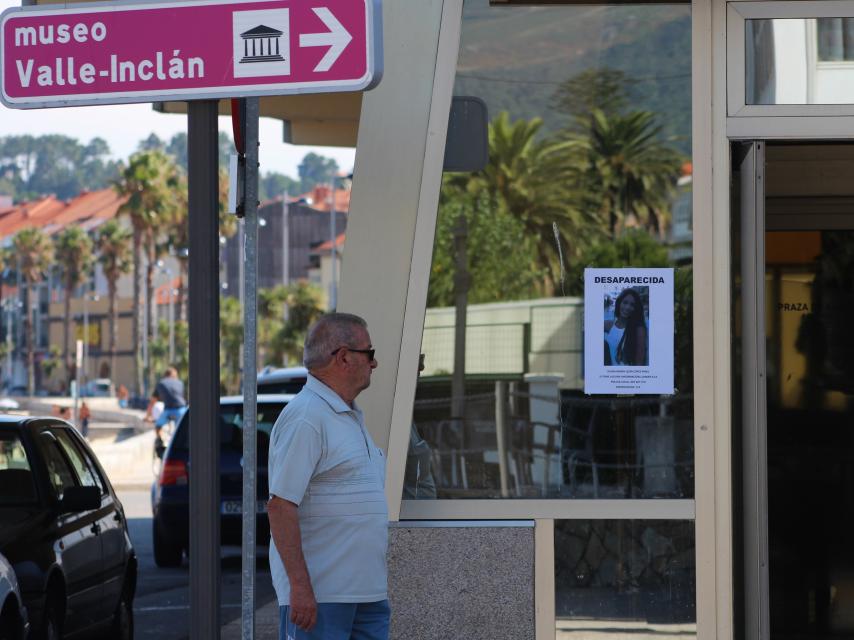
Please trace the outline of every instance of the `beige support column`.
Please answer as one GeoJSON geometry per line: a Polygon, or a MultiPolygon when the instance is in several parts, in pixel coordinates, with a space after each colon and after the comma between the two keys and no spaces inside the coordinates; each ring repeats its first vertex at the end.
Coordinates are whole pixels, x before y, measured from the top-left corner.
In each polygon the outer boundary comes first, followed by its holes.
{"type": "Polygon", "coordinates": [[[447,128],[459,46],[462,0],[398,0],[384,5],[386,71],[379,89],[364,95],[353,191],[343,263],[339,308],[367,317],[379,362],[371,386],[360,398],[373,438],[388,451],[386,483],[390,520],[398,520],[416,382],[418,359],[424,319],[447,128]]]}
{"type": "Polygon", "coordinates": [[[697,627],[699,640],[730,640],[733,636],[733,560],[731,442],[731,377],[730,276],[729,145],[726,135],[726,2],[722,0],[693,0],[692,5],[692,83],[693,123],[692,136],[694,176],[693,195],[695,440],[695,472],[697,587],[697,627]]]}
{"type": "MultiPolygon", "coordinates": [[[[342,254],[342,271],[338,310],[359,314],[367,319],[379,366],[374,372],[370,388],[359,397],[359,404],[365,409],[367,425],[378,446],[387,448],[401,343],[403,320],[420,195],[443,4],[442,0],[396,0],[383,3],[384,72],[380,85],[363,96],[346,241],[342,254]]],[[[417,371],[417,358],[410,364],[414,375],[417,371]]]]}

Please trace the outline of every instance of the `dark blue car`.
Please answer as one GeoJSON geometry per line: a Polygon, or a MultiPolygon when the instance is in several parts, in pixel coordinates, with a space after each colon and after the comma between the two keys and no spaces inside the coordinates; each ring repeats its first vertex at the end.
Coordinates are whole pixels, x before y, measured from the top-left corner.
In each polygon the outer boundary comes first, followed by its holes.
{"type": "MultiPolygon", "coordinates": [[[[164,456],[160,474],[152,490],[153,528],[153,543],[155,562],[160,567],[180,566],[189,541],[189,422],[190,408],[180,421],[164,456]]],[[[242,527],[242,499],[243,399],[241,395],[220,398],[220,441],[221,545],[241,545],[242,527]]],[[[277,418],[293,395],[273,395],[259,394],[257,398],[258,463],[257,468],[257,540],[259,544],[267,544],[269,540],[269,527],[266,511],[266,502],[268,498],[267,467],[270,433],[277,418]]]]}

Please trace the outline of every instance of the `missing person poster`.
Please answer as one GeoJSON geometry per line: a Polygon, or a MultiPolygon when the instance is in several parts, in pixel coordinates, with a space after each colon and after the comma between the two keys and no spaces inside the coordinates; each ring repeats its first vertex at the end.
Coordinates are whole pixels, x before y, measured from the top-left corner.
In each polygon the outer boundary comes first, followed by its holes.
{"type": "Polygon", "coordinates": [[[584,363],[585,394],[673,394],[674,388],[674,270],[670,268],[633,268],[611,269],[587,268],[585,274],[584,303],[585,350],[584,363]]]}

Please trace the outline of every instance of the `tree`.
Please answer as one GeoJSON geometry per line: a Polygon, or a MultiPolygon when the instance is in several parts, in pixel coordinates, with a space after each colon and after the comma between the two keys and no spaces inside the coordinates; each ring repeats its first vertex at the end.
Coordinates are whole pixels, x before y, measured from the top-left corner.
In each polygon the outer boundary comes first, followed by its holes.
{"type": "MultiPolygon", "coordinates": [[[[186,133],[182,132],[173,135],[169,142],[165,147],[165,152],[174,158],[176,164],[182,168],[185,172],[188,170],[188,138],[186,133]]],[[[227,166],[227,161],[229,154],[234,152],[234,145],[227,133],[220,131],[218,134],[218,146],[219,150],[218,157],[218,163],[221,168],[227,166]]]]}
{"type": "Polygon", "coordinates": [[[490,208],[487,197],[477,197],[452,191],[450,195],[445,195],[439,210],[435,235],[433,259],[428,290],[428,307],[454,305],[454,280],[455,276],[454,229],[459,215],[466,217],[468,232],[467,241],[468,271],[472,281],[467,299],[475,304],[512,299],[530,299],[540,292],[547,268],[537,262],[536,240],[527,234],[524,224],[507,210],[490,208]]]}
{"type": "Polygon", "coordinates": [[[554,109],[570,116],[569,128],[577,128],[595,108],[601,111],[608,117],[623,113],[628,104],[628,90],[635,82],[622,71],[608,68],[593,68],[577,74],[562,84],[552,98],[552,105],[554,109]]]}
{"type": "MultiPolygon", "coordinates": [[[[62,354],[65,367],[67,386],[74,379],[76,367],[74,359],[71,354],[70,337],[70,329],[72,321],[71,308],[71,299],[75,290],[90,276],[94,261],[92,240],[85,231],[76,226],[68,226],[54,237],[54,253],[57,264],[61,270],[64,293],[63,339],[62,354]]],[[[88,336],[84,336],[84,340],[88,341],[88,336]]]]}
{"type": "Polygon", "coordinates": [[[242,306],[237,298],[220,296],[220,362],[221,366],[220,379],[221,385],[229,392],[235,393],[239,391],[240,378],[242,369],[241,352],[243,341],[243,319],[242,306]]]}
{"type": "Polygon", "coordinates": [[[175,357],[172,361],[169,357],[170,348],[169,341],[169,322],[160,320],[156,338],[152,340],[150,347],[150,353],[152,364],[152,369],[156,371],[163,371],[170,366],[175,367],[178,372],[178,377],[183,380],[187,380],[189,372],[189,332],[188,322],[176,320],[173,326],[175,357]]]}
{"type": "MultiPolygon", "coordinates": [[[[187,300],[186,288],[188,283],[189,233],[188,210],[189,206],[186,176],[182,171],[177,177],[174,193],[174,206],[171,211],[166,222],[166,248],[178,261],[180,272],[180,284],[177,297],[178,319],[183,320],[187,318],[187,312],[186,308],[187,300]]],[[[228,189],[228,176],[225,169],[219,168],[219,206],[218,210],[219,220],[219,233],[221,237],[230,238],[237,232],[238,218],[227,211],[228,189]]]]}
{"type": "Polygon", "coordinates": [[[137,146],[137,151],[154,151],[152,150],[162,151],[166,151],[166,144],[156,133],[152,132],[148,137],[140,141],[137,146]]]}
{"type": "Polygon", "coordinates": [[[637,268],[671,267],[668,249],[643,229],[628,229],[616,239],[601,239],[584,247],[581,252],[578,259],[569,269],[567,295],[583,295],[584,271],[585,267],[606,268],[620,268],[630,265],[637,268]]]}
{"type": "MultiPolygon", "coordinates": [[[[141,255],[144,244],[148,260],[146,279],[147,291],[153,293],[153,263],[156,259],[156,245],[157,235],[170,215],[174,215],[176,169],[173,160],[161,151],[144,151],[132,155],[116,186],[117,191],[128,199],[119,210],[120,214],[128,216],[132,225],[133,263],[133,306],[135,310],[133,322],[133,342],[136,348],[134,363],[134,381],[136,394],[142,393],[148,372],[144,371],[141,361],[141,328],[147,309],[140,300],[142,285],[141,255]]],[[[148,300],[149,308],[153,306],[150,294],[148,300]]]]}
{"type": "Polygon", "coordinates": [[[295,195],[299,192],[300,185],[299,181],[278,172],[266,172],[259,181],[259,199],[264,200],[269,200],[280,197],[284,194],[295,195]]]}
{"type": "Polygon", "coordinates": [[[132,234],[116,220],[110,220],[100,227],[97,238],[98,260],[102,267],[108,286],[109,308],[109,347],[111,376],[115,377],[117,369],[117,329],[118,319],[117,296],[117,284],[121,275],[130,272],[132,264],[131,257],[131,250],[132,234]]]}
{"type": "Polygon", "coordinates": [[[103,139],[95,138],[85,145],[70,137],[61,135],[47,135],[41,136],[19,135],[0,138],[0,176],[13,187],[14,195],[18,200],[33,199],[40,196],[54,194],[61,200],[74,197],[84,190],[93,190],[107,187],[119,172],[119,163],[111,159],[109,147],[103,139]]]}
{"type": "MultiPolygon", "coordinates": [[[[19,232],[13,239],[13,245],[19,261],[21,276],[26,284],[30,306],[36,296],[35,285],[42,280],[53,262],[53,246],[48,237],[41,229],[30,227],[19,232]]],[[[27,385],[28,395],[33,396],[35,388],[34,347],[33,327],[29,309],[25,306],[24,321],[25,336],[27,348],[27,385]]]]}
{"type": "Polygon", "coordinates": [[[333,159],[322,156],[313,152],[304,155],[302,162],[298,165],[298,173],[300,180],[300,188],[303,193],[310,191],[318,184],[331,184],[334,176],[338,174],[339,168],[337,162],[333,159]]]}
{"type": "Polygon", "coordinates": [[[660,128],[656,123],[654,114],[643,111],[608,115],[600,109],[592,109],[590,116],[577,120],[577,128],[568,129],[564,135],[565,142],[559,153],[565,166],[572,167],[590,206],[595,206],[602,219],[606,221],[612,238],[629,223],[638,224],[661,235],[669,218],[670,204],[681,169],[682,160],[677,152],[659,140],[660,128]]]}
{"type": "Polygon", "coordinates": [[[290,362],[301,362],[306,334],[309,326],[324,313],[321,305],[322,293],[317,286],[305,281],[298,281],[288,285],[276,287],[269,291],[269,299],[275,303],[269,306],[265,303],[262,308],[260,292],[259,293],[259,318],[263,311],[271,321],[270,338],[268,350],[263,361],[265,364],[284,365],[290,362]]]}
{"type": "Polygon", "coordinates": [[[473,175],[461,174],[452,175],[446,182],[446,195],[455,188],[476,196],[485,195],[489,206],[494,212],[503,211],[518,219],[524,228],[524,234],[535,242],[535,256],[530,268],[542,274],[540,293],[550,296],[562,271],[561,261],[576,253],[581,245],[602,231],[594,212],[583,206],[583,194],[579,188],[576,165],[569,163],[562,144],[551,140],[539,141],[537,135],[542,125],[541,119],[511,121],[507,112],[501,112],[489,125],[489,159],[484,171],[473,175]]]}

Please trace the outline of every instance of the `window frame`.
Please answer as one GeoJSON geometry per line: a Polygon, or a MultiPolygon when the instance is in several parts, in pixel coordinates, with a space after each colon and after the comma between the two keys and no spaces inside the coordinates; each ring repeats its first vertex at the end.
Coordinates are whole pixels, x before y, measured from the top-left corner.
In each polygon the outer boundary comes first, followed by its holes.
{"type": "MultiPolygon", "coordinates": [[[[854,18],[854,3],[850,0],[787,0],[777,1],[755,0],[742,0],[726,3],[726,49],[727,131],[730,137],[774,138],[783,135],[790,137],[800,135],[815,138],[817,121],[830,117],[847,117],[854,123],[854,102],[850,104],[802,104],[751,105],[746,103],[745,67],[746,53],[746,21],[756,19],[773,19],[854,18]],[[766,127],[770,122],[757,119],[766,118],[777,120],[777,127],[766,127]],[[802,133],[792,130],[792,126],[801,129],[802,133]],[[752,119],[746,122],[740,121],[748,118],[752,119]],[[778,120],[787,118],[785,123],[778,120]]],[[[824,68],[842,65],[846,67],[853,66],[851,61],[837,62],[817,62],[817,66],[824,68]]],[[[813,49],[811,56],[817,58],[815,28],[807,44],[813,49]]]]}

